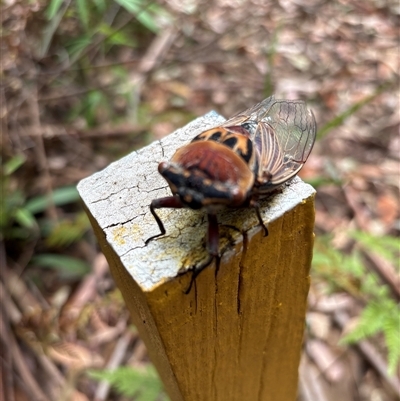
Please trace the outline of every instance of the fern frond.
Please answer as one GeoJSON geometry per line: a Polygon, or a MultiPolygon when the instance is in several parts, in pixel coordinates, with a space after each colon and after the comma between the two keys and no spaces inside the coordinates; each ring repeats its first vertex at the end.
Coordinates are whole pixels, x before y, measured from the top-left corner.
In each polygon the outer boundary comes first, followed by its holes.
{"type": "Polygon", "coordinates": [[[347,343],[351,343],[363,340],[364,339],[383,330],[383,324],[385,320],[385,315],[380,304],[372,302],[373,303],[368,304],[362,312],[359,318],[358,324],[352,332],[343,337],[342,342],[347,343]]]}
{"type": "Polygon", "coordinates": [[[394,375],[400,360],[400,314],[399,307],[392,301],[388,308],[385,321],[383,323],[383,332],[385,337],[385,341],[388,349],[388,356],[389,374],[394,375]]]}
{"type": "MultiPolygon", "coordinates": [[[[160,393],[162,393],[162,385],[155,370],[152,366],[150,366],[144,369],[134,369],[130,367],[121,367],[114,370],[108,370],[90,371],[89,374],[92,378],[99,380],[104,380],[110,383],[119,393],[129,397],[135,397],[135,400],[140,401],[153,401],[160,400],[160,393]]],[[[167,401],[166,395],[162,400],[167,401]]]]}

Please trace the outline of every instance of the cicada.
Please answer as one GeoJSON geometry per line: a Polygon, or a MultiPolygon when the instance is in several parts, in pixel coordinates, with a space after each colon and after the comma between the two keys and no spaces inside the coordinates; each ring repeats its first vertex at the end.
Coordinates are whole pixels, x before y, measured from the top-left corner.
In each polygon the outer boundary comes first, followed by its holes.
{"type": "Polygon", "coordinates": [[[302,100],[279,100],[271,96],[250,108],[235,115],[220,125],[205,131],[194,137],[190,143],[178,149],[169,161],[159,163],[158,170],[168,183],[173,195],[152,200],[150,210],[160,228],[160,233],[148,239],[146,243],[155,238],[163,235],[167,232],[155,209],[164,208],[180,208],[205,209],[208,217],[207,247],[209,258],[203,265],[193,268],[198,272],[212,261],[213,257],[218,257],[219,245],[219,236],[217,212],[223,208],[254,207],[259,222],[268,236],[268,230],[261,217],[259,201],[297,174],[305,163],[314,145],[316,134],[316,121],[312,112],[302,100]]]}

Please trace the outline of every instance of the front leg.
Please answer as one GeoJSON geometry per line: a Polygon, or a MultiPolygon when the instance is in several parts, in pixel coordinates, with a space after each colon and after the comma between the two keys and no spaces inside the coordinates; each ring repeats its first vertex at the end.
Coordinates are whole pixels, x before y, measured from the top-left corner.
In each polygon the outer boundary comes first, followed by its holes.
{"type": "Polygon", "coordinates": [[[185,295],[189,293],[196,278],[203,270],[205,268],[210,265],[214,258],[219,258],[219,232],[217,216],[214,214],[207,214],[208,220],[207,245],[208,258],[202,263],[194,267],[191,279],[189,286],[185,292],[185,295]]]}
{"type": "Polygon", "coordinates": [[[207,249],[210,256],[215,257],[219,256],[219,232],[217,216],[214,214],[209,214],[207,215],[208,219],[208,223],[207,244],[207,249]]]}
{"type": "Polygon", "coordinates": [[[170,196],[167,197],[155,199],[151,202],[150,206],[150,210],[157,223],[160,230],[160,233],[149,238],[145,242],[146,245],[152,240],[165,234],[166,232],[164,225],[160,218],[157,214],[155,209],[162,208],[181,208],[185,207],[178,196],[170,196]]]}

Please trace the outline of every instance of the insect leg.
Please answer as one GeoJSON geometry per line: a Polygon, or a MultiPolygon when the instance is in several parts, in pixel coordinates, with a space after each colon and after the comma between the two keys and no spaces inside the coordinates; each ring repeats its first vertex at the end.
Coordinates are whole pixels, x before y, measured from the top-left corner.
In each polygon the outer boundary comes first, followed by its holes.
{"type": "Polygon", "coordinates": [[[194,267],[191,279],[189,286],[185,292],[185,295],[189,293],[196,278],[201,272],[205,268],[212,262],[214,258],[219,258],[219,233],[217,217],[215,214],[208,214],[208,223],[207,246],[207,250],[209,254],[208,258],[201,264],[194,267]]]}
{"type": "Polygon", "coordinates": [[[164,225],[160,218],[156,213],[155,209],[162,208],[183,208],[184,206],[181,201],[179,197],[175,196],[171,196],[169,197],[159,198],[152,201],[150,205],[150,211],[157,223],[160,230],[160,233],[149,238],[145,242],[146,246],[149,242],[149,241],[165,234],[166,232],[164,225]]]}
{"type": "Polygon", "coordinates": [[[268,230],[267,226],[264,223],[261,217],[259,205],[258,204],[255,208],[256,214],[260,224],[264,231],[264,236],[268,236],[269,233],[268,230]]]}
{"type": "Polygon", "coordinates": [[[189,286],[188,287],[184,292],[185,294],[189,294],[191,290],[193,284],[194,284],[197,277],[203,270],[205,268],[209,265],[210,265],[214,258],[210,253],[207,258],[204,262],[200,264],[195,266],[193,270],[189,286]]]}
{"type": "Polygon", "coordinates": [[[209,214],[207,215],[208,219],[208,228],[207,245],[207,249],[210,255],[214,257],[218,256],[219,246],[219,233],[217,217],[215,214],[209,214]]]}
{"type": "Polygon", "coordinates": [[[256,212],[257,218],[259,222],[264,231],[264,236],[268,236],[269,232],[267,227],[264,223],[261,216],[260,211],[260,206],[258,202],[253,199],[253,200],[250,201],[250,206],[254,208],[256,212]]]}

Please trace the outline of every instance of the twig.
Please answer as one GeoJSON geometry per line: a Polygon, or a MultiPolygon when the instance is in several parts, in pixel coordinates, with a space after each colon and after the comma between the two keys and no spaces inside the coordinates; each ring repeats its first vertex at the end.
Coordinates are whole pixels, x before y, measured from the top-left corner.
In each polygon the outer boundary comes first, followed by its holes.
{"type": "Polygon", "coordinates": [[[355,216],[355,220],[358,226],[364,231],[369,232],[369,226],[368,222],[370,221],[369,217],[364,207],[358,203],[359,196],[359,192],[354,189],[350,184],[342,186],[343,193],[346,199],[348,204],[353,211],[355,216]]]}
{"type": "Polygon", "coordinates": [[[315,363],[326,379],[328,381],[331,383],[336,383],[340,381],[344,377],[345,373],[345,369],[344,364],[339,355],[330,347],[324,342],[320,340],[314,339],[309,339],[305,345],[305,350],[307,354],[311,359],[315,363]]]}
{"type": "Polygon", "coordinates": [[[12,358],[16,369],[21,377],[22,381],[25,385],[26,389],[26,393],[32,400],[39,401],[50,401],[34,378],[27,365],[23,355],[22,355],[12,331],[9,332],[7,347],[8,346],[11,350],[12,358]]]}
{"type": "Polygon", "coordinates": [[[139,341],[135,346],[132,356],[130,359],[130,363],[132,360],[132,364],[135,366],[143,366],[143,362],[148,354],[147,349],[143,341],[139,339],[139,341]]]}
{"type": "Polygon", "coordinates": [[[52,96],[42,97],[38,98],[38,102],[43,103],[47,103],[49,102],[67,98],[72,97],[80,97],[86,94],[96,91],[109,88],[116,86],[116,85],[113,81],[112,83],[108,83],[103,85],[99,85],[93,88],[83,89],[68,93],[57,94],[56,96],[52,96]]]}
{"type": "Polygon", "coordinates": [[[148,48],[146,53],[139,63],[137,71],[133,71],[130,75],[128,81],[130,85],[134,90],[135,99],[133,109],[133,115],[135,116],[142,86],[146,78],[147,74],[159,64],[162,58],[163,59],[176,38],[178,32],[176,28],[171,26],[164,30],[156,37],[148,48]]]}
{"type": "Polygon", "coordinates": [[[9,300],[2,282],[0,282],[0,337],[2,352],[1,371],[5,373],[0,374],[1,385],[0,396],[0,400],[3,401],[7,400],[11,401],[15,400],[14,394],[13,365],[13,361],[10,347],[9,346],[10,342],[9,315],[7,312],[11,310],[11,315],[16,315],[13,312],[12,303],[6,301],[9,300]]]}
{"type": "MultiPolygon", "coordinates": [[[[30,305],[33,309],[38,308],[39,304],[33,301],[33,298],[29,292],[24,298],[19,295],[26,292],[27,288],[22,280],[19,280],[18,276],[10,270],[6,273],[6,265],[4,262],[3,267],[2,278],[6,280],[8,287],[12,289],[14,297],[20,302],[20,306],[22,310],[29,313],[28,305],[30,305]]],[[[23,315],[11,298],[5,286],[0,281],[0,302],[5,318],[11,322],[15,326],[19,325],[23,316],[23,315]]],[[[37,349],[31,347],[31,343],[22,337],[22,339],[33,351],[39,363],[43,368],[51,382],[60,386],[64,386],[64,379],[57,367],[43,354],[37,351],[37,349]]],[[[2,262],[4,258],[0,258],[0,262],[2,262]]],[[[8,345],[8,340],[4,342],[8,345]]]]}
{"type": "Polygon", "coordinates": [[[26,285],[23,280],[21,280],[15,272],[7,267],[7,265],[3,265],[0,271],[0,275],[3,279],[3,283],[7,283],[7,287],[9,292],[11,296],[15,301],[18,306],[19,310],[21,310],[23,315],[27,314],[28,315],[33,311],[41,308],[40,304],[37,301],[33,296],[26,285]]]}
{"type": "Polygon", "coordinates": [[[310,362],[307,356],[303,354],[300,365],[299,372],[299,390],[300,396],[302,401],[329,401],[329,400],[324,389],[323,381],[317,379],[320,374],[319,370],[310,362]]]}

